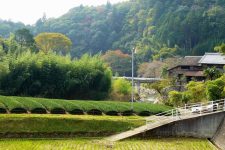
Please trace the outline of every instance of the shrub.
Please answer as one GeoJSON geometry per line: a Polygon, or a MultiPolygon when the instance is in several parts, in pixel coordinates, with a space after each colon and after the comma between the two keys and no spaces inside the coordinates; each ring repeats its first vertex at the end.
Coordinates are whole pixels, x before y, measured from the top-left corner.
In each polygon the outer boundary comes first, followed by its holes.
{"type": "Polygon", "coordinates": [[[113,104],[112,104],[105,102],[99,102],[89,101],[89,104],[91,104],[95,106],[99,106],[99,108],[98,109],[102,112],[108,115],[118,115],[119,112],[118,111],[117,107],[113,104]]]}
{"type": "Polygon", "coordinates": [[[13,97],[12,99],[17,101],[25,106],[27,110],[31,112],[31,113],[38,114],[45,114],[47,113],[46,109],[43,105],[38,102],[35,101],[31,99],[19,97],[13,97]]]}
{"type": "Polygon", "coordinates": [[[190,93],[186,91],[187,92],[183,92],[182,95],[182,102],[186,104],[192,99],[192,95],[190,93]]]}
{"type": "Polygon", "coordinates": [[[113,84],[113,90],[118,93],[121,94],[126,95],[131,93],[132,88],[130,82],[124,79],[118,79],[114,81],[113,84]]]}
{"type": "Polygon", "coordinates": [[[123,101],[127,101],[130,100],[131,96],[132,87],[130,82],[124,79],[117,79],[113,81],[111,94],[110,95],[110,99],[115,100],[123,101]]]}
{"type": "Polygon", "coordinates": [[[78,105],[78,104],[70,102],[72,101],[59,100],[55,100],[54,102],[62,106],[64,106],[62,107],[66,110],[65,111],[71,114],[80,115],[84,114],[83,108],[78,105]]]}
{"type": "Polygon", "coordinates": [[[170,91],[172,92],[169,92],[169,102],[170,104],[175,106],[179,106],[183,103],[182,98],[183,96],[181,92],[174,91],[170,91]]]}
{"type": "Polygon", "coordinates": [[[0,114],[7,113],[7,111],[4,104],[0,103],[0,114]]]}
{"type": "Polygon", "coordinates": [[[208,68],[204,70],[204,75],[210,80],[214,80],[222,76],[223,75],[222,71],[221,71],[214,66],[215,67],[208,68]]]}
{"type": "Polygon", "coordinates": [[[7,109],[12,113],[27,113],[27,108],[22,104],[11,97],[0,97],[0,103],[4,104],[7,109]]]}
{"type": "Polygon", "coordinates": [[[225,75],[223,76],[222,77],[212,81],[208,81],[207,84],[206,90],[207,98],[210,100],[216,100],[220,99],[225,98],[225,94],[224,90],[225,84],[225,75]]]}
{"type": "Polygon", "coordinates": [[[207,85],[207,96],[209,100],[218,100],[220,98],[221,92],[219,86],[218,86],[214,84],[211,83],[207,85]]]}
{"type": "Polygon", "coordinates": [[[23,97],[16,97],[0,96],[0,112],[2,107],[5,111],[3,112],[5,113],[7,109],[11,112],[13,112],[12,110],[15,109],[20,109],[24,111],[20,112],[15,110],[14,113],[25,113],[29,110],[32,113],[46,113],[46,110],[51,113],[54,114],[64,114],[67,112],[71,114],[81,115],[85,113],[87,113],[93,115],[102,115],[102,113],[106,114],[107,115],[132,115],[134,114],[142,116],[148,116],[154,114],[155,114],[172,109],[171,107],[163,105],[146,103],[134,103],[134,108],[132,112],[131,107],[131,103],[125,102],[102,101],[90,101],[70,100],[48,99],[41,98],[23,97]],[[34,111],[31,111],[31,110],[35,110],[37,109],[40,108],[45,111],[38,112],[34,111]]]}
{"type": "Polygon", "coordinates": [[[169,92],[169,103],[172,105],[179,106],[188,103],[194,103],[198,102],[205,101],[207,100],[206,95],[206,91],[205,93],[206,88],[205,83],[201,82],[196,82],[192,81],[188,83],[186,87],[187,89],[186,91],[182,92],[173,91],[169,92]]]}
{"type": "Polygon", "coordinates": [[[188,97],[189,101],[187,102],[191,102],[193,103],[202,101],[206,101],[207,100],[206,91],[206,86],[204,82],[198,82],[192,81],[188,83],[186,87],[187,88],[186,95],[186,102],[188,97]]]}
{"type": "Polygon", "coordinates": [[[37,99],[35,99],[33,100],[43,105],[50,113],[55,114],[65,114],[66,112],[65,107],[64,109],[63,105],[59,104],[54,100],[37,99]]]}
{"type": "Polygon", "coordinates": [[[159,81],[149,84],[147,84],[147,88],[153,89],[156,90],[159,94],[163,94],[161,93],[163,89],[167,87],[172,86],[172,84],[173,84],[171,79],[167,79],[165,80],[159,81]]]}

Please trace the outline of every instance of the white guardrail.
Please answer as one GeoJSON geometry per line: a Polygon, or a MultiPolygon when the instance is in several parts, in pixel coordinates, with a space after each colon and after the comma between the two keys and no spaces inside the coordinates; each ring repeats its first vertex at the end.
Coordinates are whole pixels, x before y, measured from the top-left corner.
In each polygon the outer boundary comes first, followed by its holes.
{"type": "Polygon", "coordinates": [[[221,100],[212,101],[199,103],[195,103],[187,104],[183,107],[179,107],[171,110],[160,113],[146,118],[146,125],[150,125],[164,122],[167,123],[186,118],[190,118],[195,117],[206,114],[210,114],[212,113],[225,111],[225,99],[221,99],[221,100]]]}

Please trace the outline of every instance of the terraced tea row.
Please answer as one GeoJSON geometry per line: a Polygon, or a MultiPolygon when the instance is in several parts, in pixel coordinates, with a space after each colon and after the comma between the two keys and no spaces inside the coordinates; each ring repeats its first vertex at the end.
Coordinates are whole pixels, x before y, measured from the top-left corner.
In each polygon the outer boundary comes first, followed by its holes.
{"type": "Polygon", "coordinates": [[[145,103],[134,103],[134,108],[132,112],[130,103],[126,102],[101,101],[90,101],[70,100],[48,99],[40,98],[22,97],[18,97],[0,96],[0,113],[23,113],[44,114],[48,113],[55,114],[66,114],[66,113],[78,115],[86,114],[95,115],[103,115],[103,114],[115,116],[120,115],[125,115],[123,116],[131,115],[148,116],[154,114],[155,114],[169,110],[171,108],[167,106],[155,104],[145,103]]]}

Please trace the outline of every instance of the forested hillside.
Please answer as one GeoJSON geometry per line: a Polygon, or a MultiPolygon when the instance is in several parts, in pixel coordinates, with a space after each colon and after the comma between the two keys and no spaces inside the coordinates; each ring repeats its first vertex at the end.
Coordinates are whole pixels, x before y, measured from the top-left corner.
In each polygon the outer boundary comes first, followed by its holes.
{"type": "Polygon", "coordinates": [[[22,23],[15,23],[11,21],[5,21],[0,19],[0,36],[7,37],[9,37],[11,31],[12,33],[19,29],[23,28],[26,26],[22,23]]]}
{"type": "MultiPolygon", "coordinates": [[[[133,46],[137,47],[138,57],[141,62],[148,61],[154,54],[155,58],[164,58],[179,54],[180,55],[200,55],[207,51],[213,51],[213,47],[225,41],[225,0],[129,0],[131,1],[112,5],[109,3],[106,5],[95,7],[86,7],[82,6],[71,9],[68,13],[57,19],[47,19],[45,18],[39,19],[33,27],[29,27],[34,34],[36,35],[41,32],[59,32],[65,34],[72,40],[73,44],[72,50],[71,52],[72,56],[80,56],[85,53],[95,54],[101,51],[102,52],[109,50],[119,49],[128,54],[133,46]]],[[[0,34],[7,35],[5,32],[0,34]]]]}

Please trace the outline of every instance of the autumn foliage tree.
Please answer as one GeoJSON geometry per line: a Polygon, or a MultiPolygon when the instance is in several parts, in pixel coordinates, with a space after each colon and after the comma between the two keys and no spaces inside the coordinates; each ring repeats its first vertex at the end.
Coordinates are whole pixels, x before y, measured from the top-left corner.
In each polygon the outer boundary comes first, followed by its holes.
{"type": "Polygon", "coordinates": [[[116,50],[114,51],[110,50],[106,52],[102,57],[105,62],[109,64],[110,68],[111,67],[114,74],[114,75],[117,74],[121,76],[129,76],[131,71],[131,56],[127,54],[125,54],[120,50],[116,50]]]}
{"type": "Polygon", "coordinates": [[[35,41],[37,45],[40,50],[47,54],[48,53],[51,51],[54,51],[58,53],[62,53],[64,54],[68,52],[69,52],[70,48],[71,48],[72,44],[71,40],[66,36],[60,33],[40,33],[35,37],[35,41]]]}
{"type": "Polygon", "coordinates": [[[164,63],[160,61],[154,61],[150,63],[145,62],[147,63],[143,63],[139,65],[138,71],[138,75],[142,77],[146,77],[150,78],[159,77],[161,76],[162,66],[163,68],[164,63]]]}
{"type": "Polygon", "coordinates": [[[138,76],[148,78],[161,77],[166,76],[167,70],[169,68],[171,68],[181,63],[182,59],[181,57],[177,56],[175,57],[167,58],[162,61],[156,60],[155,60],[151,62],[146,62],[139,65],[138,70],[138,76]]]}

